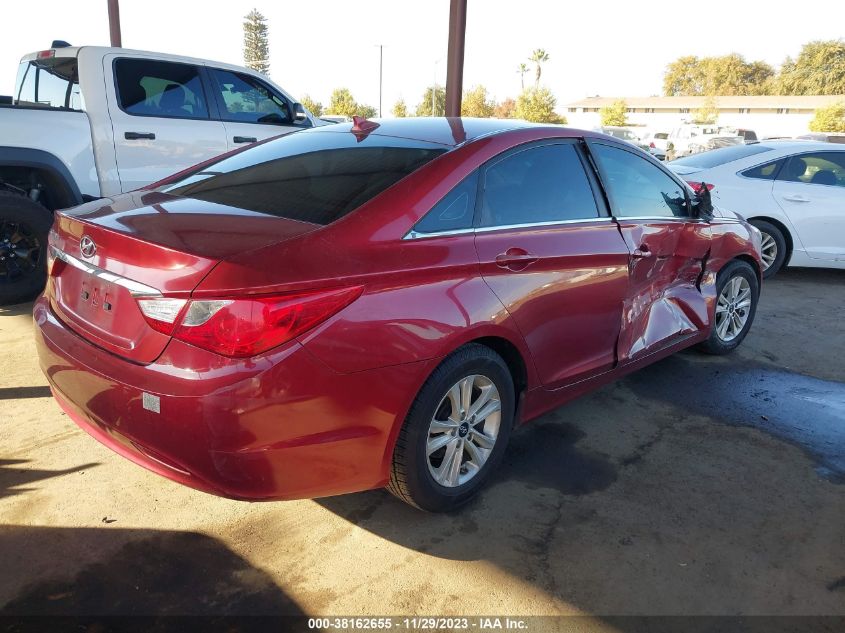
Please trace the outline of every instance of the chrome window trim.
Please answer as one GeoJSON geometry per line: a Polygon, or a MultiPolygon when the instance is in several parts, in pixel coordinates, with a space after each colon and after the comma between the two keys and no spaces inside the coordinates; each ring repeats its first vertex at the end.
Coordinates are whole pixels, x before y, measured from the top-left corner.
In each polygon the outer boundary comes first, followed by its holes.
{"type": "Polygon", "coordinates": [[[162,293],[157,289],[108,271],[101,268],[78,259],[51,245],[50,249],[53,256],[71,266],[100,279],[120,286],[128,290],[133,297],[161,297],[162,293]]]}
{"type": "Polygon", "coordinates": [[[424,233],[411,230],[401,239],[406,240],[422,239],[427,238],[456,236],[477,233],[485,233],[502,230],[511,230],[528,228],[562,226],[598,222],[610,222],[615,219],[612,217],[601,217],[597,216],[592,218],[587,218],[514,224],[450,230],[430,233],[424,233]]]}
{"type": "Polygon", "coordinates": [[[656,215],[652,216],[645,215],[641,216],[614,216],[617,221],[621,222],[629,220],[650,220],[676,222],[690,222],[707,223],[707,220],[691,216],[664,216],[656,215]]]}

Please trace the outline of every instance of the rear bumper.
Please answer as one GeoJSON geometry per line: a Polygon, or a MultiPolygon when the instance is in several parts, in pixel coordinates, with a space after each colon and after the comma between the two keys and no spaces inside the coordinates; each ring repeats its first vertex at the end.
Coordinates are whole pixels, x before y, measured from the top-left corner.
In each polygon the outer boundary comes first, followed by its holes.
{"type": "Polygon", "coordinates": [[[331,370],[295,341],[254,359],[228,359],[173,340],[153,364],[139,366],[95,347],[68,329],[52,312],[43,297],[35,304],[36,343],[40,364],[61,407],[80,426],[99,441],[139,465],[175,481],[216,495],[249,500],[305,498],[352,492],[385,485],[396,432],[428,370],[428,361],[344,375],[331,370]],[[159,398],[159,413],[143,407],[143,393],[159,398]]]}

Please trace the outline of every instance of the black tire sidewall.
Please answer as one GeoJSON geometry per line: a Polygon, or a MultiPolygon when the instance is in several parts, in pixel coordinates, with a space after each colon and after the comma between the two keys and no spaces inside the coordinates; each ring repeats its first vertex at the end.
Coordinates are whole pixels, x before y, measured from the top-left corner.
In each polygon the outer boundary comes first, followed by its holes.
{"type": "Polygon", "coordinates": [[[0,283],[0,305],[7,305],[27,301],[32,299],[43,291],[46,280],[47,241],[49,232],[53,221],[53,215],[48,209],[24,196],[0,191],[0,220],[26,224],[38,238],[40,250],[38,270],[25,276],[15,283],[0,283]]]}
{"type": "Polygon", "coordinates": [[[777,246],[778,251],[775,260],[769,268],[763,271],[763,278],[765,279],[775,275],[783,266],[786,260],[787,250],[786,240],[782,231],[772,224],[763,220],[756,220],[749,222],[763,233],[771,236],[774,240],[777,246]]]}
{"type": "Polygon", "coordinates": [[[751,290],[752,302],[749,315],[743,328],[739,335],[729,342],[724,341],[717,335],[715,313],[710,336],[705,345],[705,351],[716,354],[725,354],[729,353],[738,347],[747,335],[753,323],[759,299],[760,288],[756,271],[746,261],[733,261],[723,268],[720,272],[717,279],[716,292],[717,299],[728,282],[739,274],[749,282],[751,290]]]}
{"type": "MultiPolygon", "coordinates": [[[[407,475],[409,488],[413,491],[414,501],[423,509],[436,512],[447,511],[458,507],[470,499],[482,487],[501,460],[509,440],[514,418],[514,389],[512,377],[503,360],[490,349],[489,352],[472,353],[468,356],[458,354],[444,363],[421,390],[411,414],[406,422],[409,426],[408,435],[407,475]],[[436,483],[429,471],[426,450],[430,422],[441,400],[450,388],[462,378],[473,374],[484,375],[493,381],[499,392],[502,416],[498,437],[492,453],[478,474],[465,484],[454,488],[448,488],[436,483]]],[[[472,346],[487,350],[480,346],[472,346]]]]}

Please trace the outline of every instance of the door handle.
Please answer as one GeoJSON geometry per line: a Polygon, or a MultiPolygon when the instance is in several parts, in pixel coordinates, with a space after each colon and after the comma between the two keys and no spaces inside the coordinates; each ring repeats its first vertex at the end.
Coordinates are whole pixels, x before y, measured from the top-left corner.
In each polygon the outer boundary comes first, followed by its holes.
{"type": "Polygon", "coordinates": [[[632,258],[642,259],[654,256],[647,244],[643,243],[636,249],[631,253],[632,258]]]}
{"type": "Polygon", "coordinates": [[[529,253],[523,249],[519,248],[509,248],[506,252],[497,255],[495,259],[497,266],[514,271],[520,271],[537,261],[539,257],[529,253]]]}
{"type": "Polygon", "coordinates": [[[793,202],[810,202],[810,199],[804,196],[795,194],[796,195],[784,195],[782,199],[793,202]]]}
{"type": "Polygon", "coordinates": [[[153,133],[127,132],[125,132],[124,136],[126,140],[141,140],[139,139],[155,140],[155,134],[153,133]]]}
{"type": "Polygon", "coordinates": [[[257,137],[235,136],[234,135],[233,140],[234,143],[253,143],[257,141],[257,137]]]}

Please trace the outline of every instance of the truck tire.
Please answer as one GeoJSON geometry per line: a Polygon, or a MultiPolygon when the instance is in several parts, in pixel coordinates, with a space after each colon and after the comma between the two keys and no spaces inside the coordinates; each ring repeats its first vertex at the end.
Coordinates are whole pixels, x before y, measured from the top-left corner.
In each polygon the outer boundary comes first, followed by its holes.
{"type": "Polygon", "coordinates": [[[28,301],[37,296],[44,288],[46,282],[47,246],[48,235],[54,216],[48,209],[24,196],[10,192],[0,191],[0,306],[28,301]]]}

